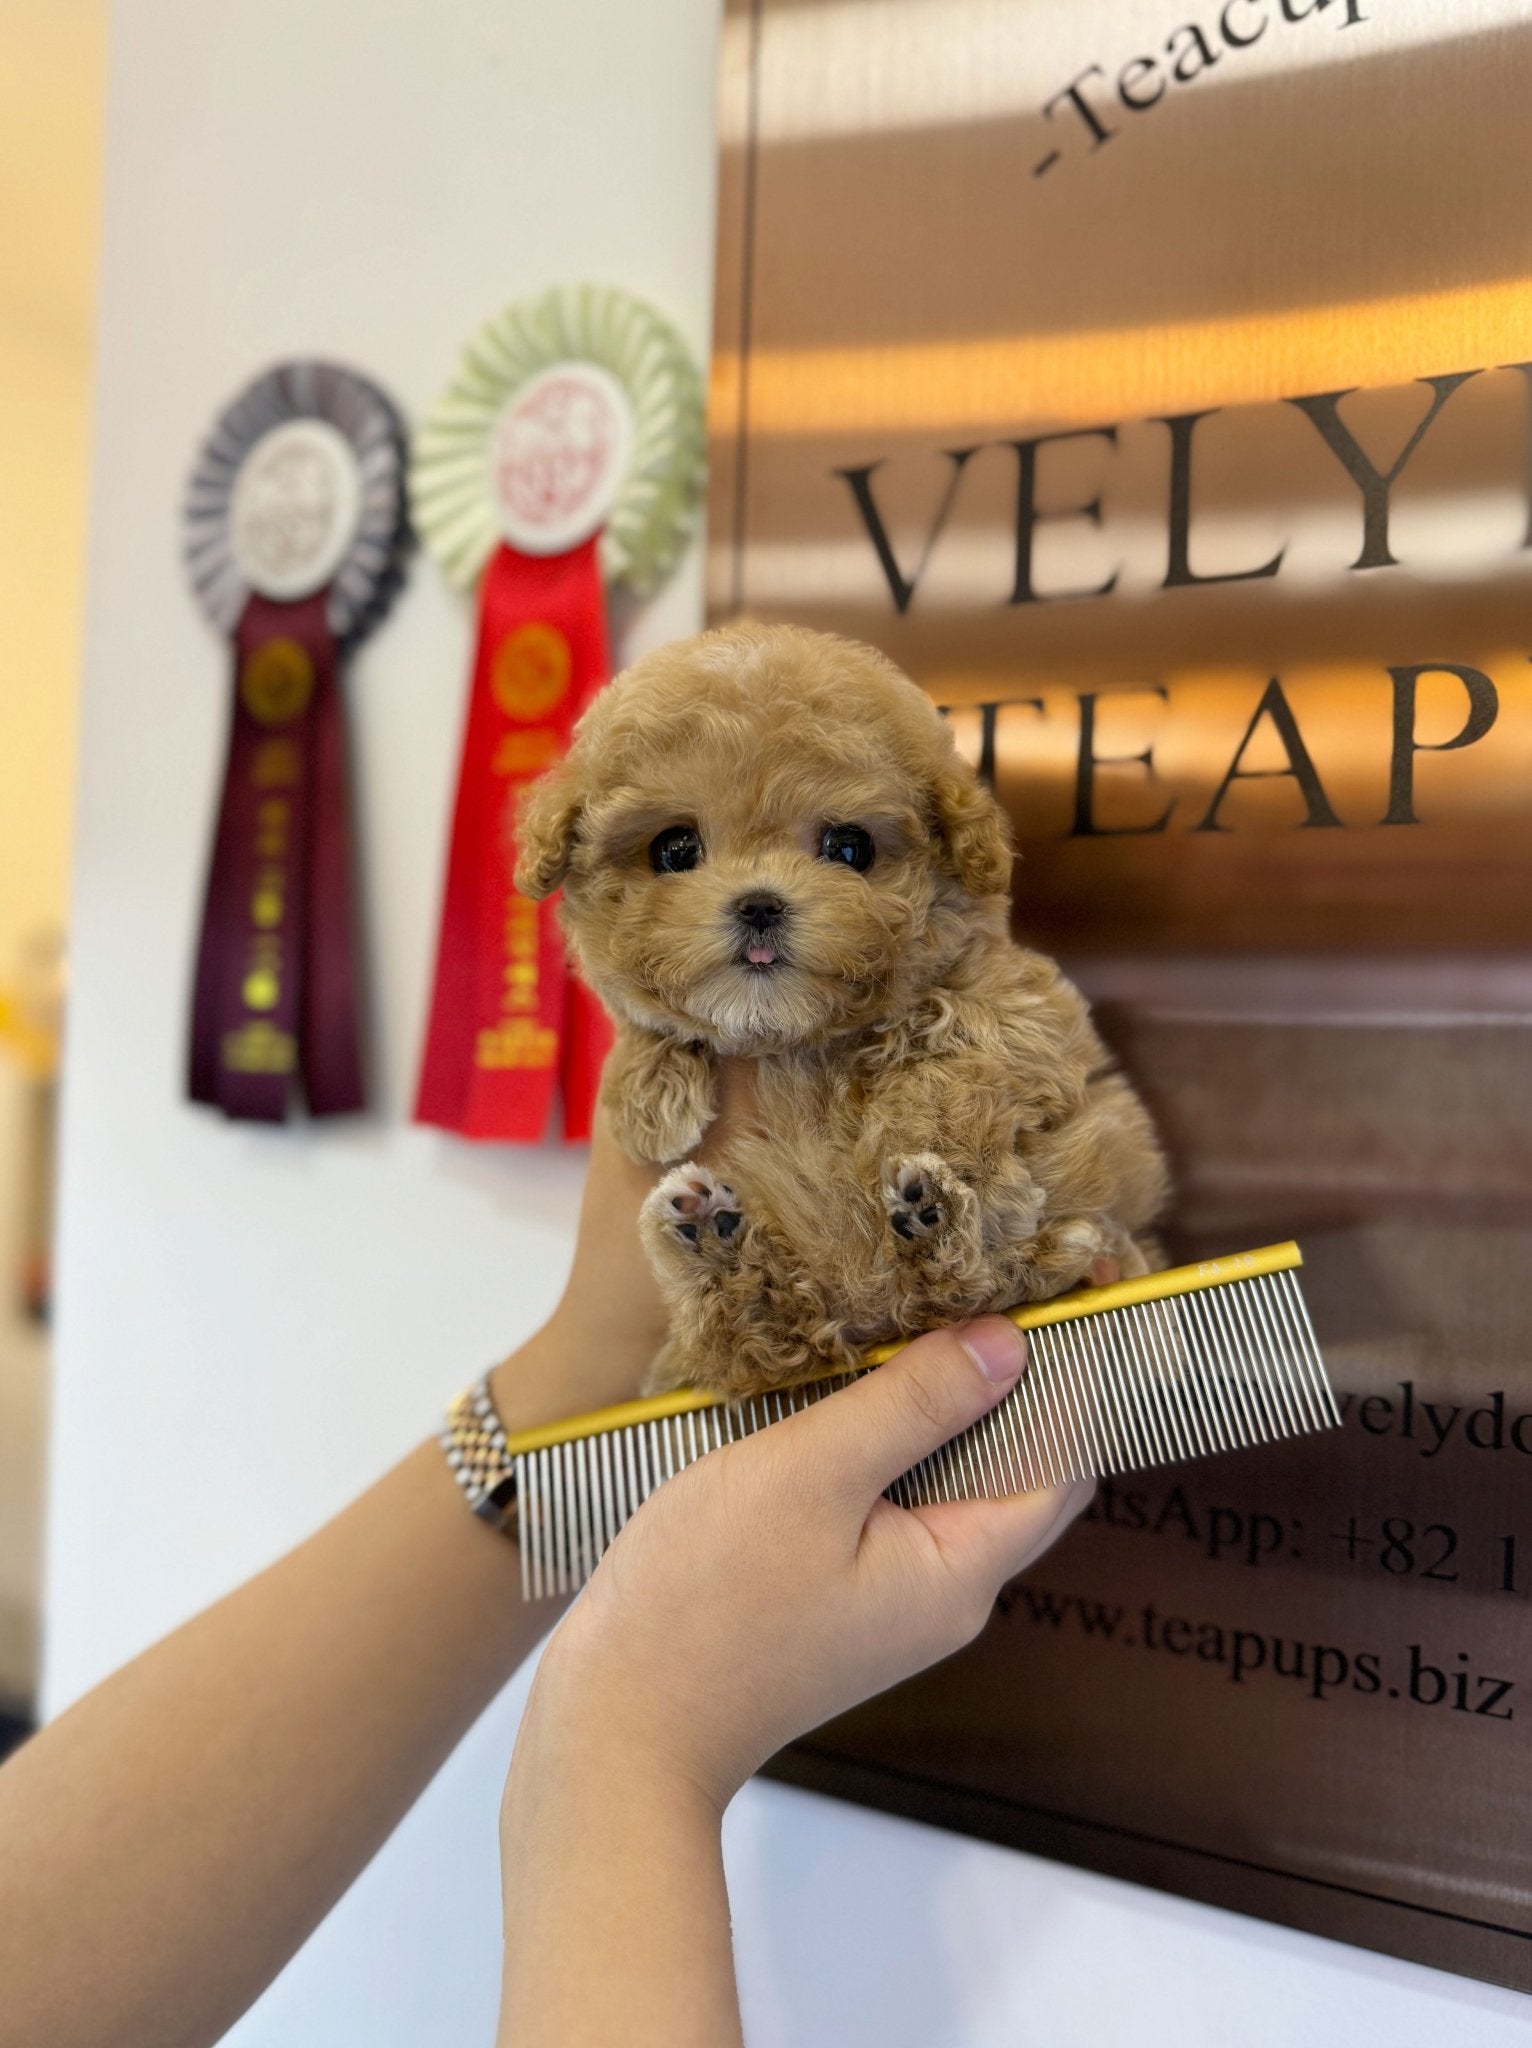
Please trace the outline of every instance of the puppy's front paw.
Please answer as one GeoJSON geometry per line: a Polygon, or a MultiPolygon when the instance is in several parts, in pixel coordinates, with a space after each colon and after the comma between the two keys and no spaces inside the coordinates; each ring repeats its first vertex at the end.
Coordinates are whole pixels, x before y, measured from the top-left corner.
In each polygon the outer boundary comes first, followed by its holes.
{"type": "Polygon", "coordinates": [[[885,1168],[882,1180],[882,1192],[891,1230],[905,1244],[915,1249],[932,1248],[955,1231],[971,1231],[977,1222],[977,1203],[972,1189],[936,1154],[921,1154],[904,1157],[885,1168]]]}
{"type": "Polygon", "coordinates": [[[631,1159],[665,1163],[682,1158],[698,1146],[715,1112],[712,1062],[702,1048],[632,1030],[620,1036],[607,1061],[600,1092],[618,1145],[631,1159]]]}
{"type": "Polygon", "coordinates": [[[744,1219],[733,1189],[705,1167],[689,1162],[665,1175],[646,1199],[641,1215],[641,1232],[652,1253],[663,1260],[669,1270],[686,1270],[702,1260],[714,1263],[730,1258],[744,1219]]]}
{"type": "Polygon", "coordinates": [[[1050,1220],[1041,1228],[1028,1254],[1027,1298],[1046,1299],[1084,1282],[1103,1283],[1108,1276],[1104,1270],[1098,1277],[1094,1269],[1117,1249],[1098,1221],[1081,1216],[1050,1220]]]}

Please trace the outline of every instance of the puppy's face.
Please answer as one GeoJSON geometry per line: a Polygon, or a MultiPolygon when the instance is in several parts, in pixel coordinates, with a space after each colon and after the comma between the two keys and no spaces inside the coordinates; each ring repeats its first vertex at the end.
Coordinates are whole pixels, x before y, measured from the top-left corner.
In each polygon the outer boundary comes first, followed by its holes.
{"type": "Polygon", "coordinates": [[[614,1012],[650,1029],[707,1043],[722,1052],[757,1053],[824,1041],[898,1014],[950,956],[965,920],[1004,888],[1010,865],[997,808],[955,756],[945,725],[916,688],[873,651],[825,636],[781,629],[736,629],[659,651],[610,686],[584,721],[568,760],[535,788],[523,817],[520,888],[537,895],[563,883],[565,927],[585,976],[614,1012]]]}

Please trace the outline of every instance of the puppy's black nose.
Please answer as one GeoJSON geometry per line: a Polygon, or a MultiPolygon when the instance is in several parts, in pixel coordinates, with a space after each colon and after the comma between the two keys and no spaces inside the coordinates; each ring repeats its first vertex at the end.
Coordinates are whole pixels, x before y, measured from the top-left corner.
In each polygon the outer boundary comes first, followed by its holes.
{"type": "Polygon", "coordinates": [[[785,914],[786,906],[778,897],[761,894],[755,894],[739,899],[736,905],[737,914],[745,924],[757,933],[764,933],[777,925],[785,914]]]}

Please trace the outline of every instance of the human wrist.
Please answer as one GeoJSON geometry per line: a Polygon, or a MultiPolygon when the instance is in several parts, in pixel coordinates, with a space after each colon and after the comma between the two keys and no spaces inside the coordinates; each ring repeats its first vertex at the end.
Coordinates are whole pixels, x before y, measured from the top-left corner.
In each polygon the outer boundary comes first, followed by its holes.
{"type": "Polygon", "coordinates": [[[538,1329],[494,1368],[489,1375],[491,1395],[508,1431],[595,1411],[636,1398],[657,1345],[635,1345],[631,1329],[620,1342],[602,1321],[566,1295],[538,1329]]]}
{"type": "Polygon", "coordinates": [[[511,1431],[558,1418],[560,1396],[567,1398],[569,1373],[560,1367],[567,1349],[552,1317],[488,1371],[487,1380],[491,1398],[504,1427],[511,1431]]]}
{"type": "Polygon", "coordinates": [[[622,1656],[613,1645],[582,1641],[582,1613],[577,1609],[560,1627],[544,1651],[523,1721],[523,1731],[544,1765],[576,1772],[586,1784],[615,1782],[633,1788],[635,1797],[676,1799],[717,1823],[749,1771],[733,1772],[695,1713],[677,1703],[670,1688],[647,1673],[643,1657],[622,1656]]]}
{"type": "Polygon", "coordinates": [[[501,1810],[500,1833],[506,1869],[531,1867],[526,1848],[549,1830],[589,1832],[612,1861],[621,1862],[631,1841],[646,1860],[665,1842],[717,1850],[727,1798],[720,1798],[705,1776],[685,1766],[674,1745],[608,1699],[582,1700],[559,1687],[534,1686],[521,1724],[501,1810]]]}

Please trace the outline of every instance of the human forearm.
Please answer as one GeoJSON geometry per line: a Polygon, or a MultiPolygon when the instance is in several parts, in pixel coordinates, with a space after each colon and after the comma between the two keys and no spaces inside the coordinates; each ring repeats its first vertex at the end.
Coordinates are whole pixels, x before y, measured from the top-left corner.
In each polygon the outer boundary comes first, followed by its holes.
{"type": "MultiPolygon", "coordinates": [[[[478,1713],[558,1614],[551,1603],[521,1604],[515,1548],[469,1513],[434,1443],[424,1444],[307,1542],[98,1687],[0,1771],[0,2048],[187,2048],[216,2039],[279,1969],[374,1852],[478,1713]]],[[[652,1176],[619,1151],[598,1118],[570,1281],[555,1316],[491,1377],[500,1417],[513,1430],[632,1396],[663,1335],[663,1318],[633,1225],[652,1176]]]]}
{"type": "Polygon", "coordinates": [[[647,1746],[624,1740],[619,1704],[563,1684],[556,1651],[546,1684],[541,1673],[519,1737],[501,1821],[505,1886],[505,1967],[499,2039],[502,2048],[601,2048],[620,2040],[630,2048],[724,2048],[741,2040],[716,1800],[683,1774],[667,1773],[647,1746]]]}
{"type": "MultiPolygon", "coordinates": [[[[307,1542],[117,1673],[34,1739],[0,1774],[0,2048],[94,2048],[109,2033],[115,2048],[172,2048],[215,2040],[287,1960],[375,1851],[463,1733],[556,1615],[520,1602],[515,1547],[471,1517],[434,1443],[425,1443],[307,1542]]],[[[496,1394],[509,1427],[568,1411],[570,1370],[563,1333],[554,1328],[535,1339],[496,1374],[496,1394]]]]}
{"type": "Polygon", "coordinates": [[[1089,1487],[899,1508],[886,1497],[891,1482],[990,1413],[1024,1370],[1023,1338],[1006,1319],[994,1317],[918,1339],[889,1363],[761,1433],[708,1454],[660,1486],[621,1533],[548,1646],[510,1770],[500,1833],[507,1923],[500,2048],[594,2048],[611,2040],[701,2048],[740,2042],[717,1819],[748,1775],[794,1737],[963,1646],[988,1620],[998,1588],[1044,1550],[1084,1505],[1089,1487]]]}

